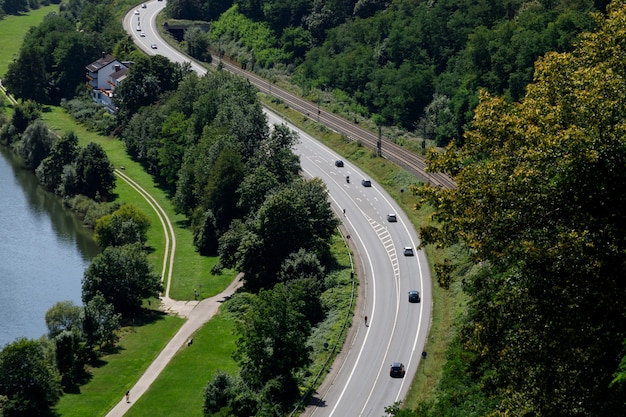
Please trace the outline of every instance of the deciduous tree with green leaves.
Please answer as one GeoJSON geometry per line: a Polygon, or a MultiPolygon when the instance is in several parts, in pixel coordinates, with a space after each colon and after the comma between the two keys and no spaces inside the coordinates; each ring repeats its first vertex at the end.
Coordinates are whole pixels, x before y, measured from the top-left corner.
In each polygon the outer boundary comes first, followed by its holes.
{"type": "Polygon", "coordinates": [[[420,233],[424,244],[450,245],[460,243],[467,248],[470,259],[482,270],[466,280],[465,287],[471,298],[467,317],[460,336],[470,359],[469,370],[486,392],[500,399],[493,415],[597,416],[626,414],[625,392],[610,384],[622,356],[626,327],[626,310],[622,307],[626,294],[626,224],[623,220],[626,192],[626,69],[623,64],[626,12],[624,1],[613,2],[608,18],[598,15],[599,31],[585,35],[574,53],[550,53],[536,63],[535,80],[519,104],[483,93],[470,130],[465,135],[464,148],[449,147],[445,155],[431,158],[431,167],[455,176],[458,187],[449,191],[426,186],[417,192],[436,209],[434,218],[442,223],[437,227],[422,228],[420,233]]]}
{"type": "Polygon", "coordinates": [[[298,396],[298,390],[296,373],[310,363],[309,350],[306,341],[310,331],[310,325],[301,311],[301,301],[296,297],[292,296],[284,285],[278,283],[273,289],[261,291],[253,300],[237,327],[238,338],[235,356],[241,366],[241,375],[243,380],[256,390],[260,390],[269,382],[273,380],[281,381],[283,392],[281,400],[283,404],[288,404],[298,396]]]}
{"type": "Polygon", "coordinates": [[[142,210],[131,204],[125,204],[111,214],[102,216],[96,223],[94,238],[97,244],[102,248],[110,246],[120,246],[135,243],[145,244],[150,223],[150,219],[142,210]]]}
{"type": "Polygon", "coordinates": [[[94,258],[85,272],[82,284],[82,299],[85,304],[99,294],[103,296],[107,303],[112,304],[115,308],[115,312],[120,313],[125,317],[131,317],[139,312],[143,299],[151,297],[157,297],[161,288],[160,277],[154,273],[145,253],[142,249],[140,244],[135,243],[130,245],[108,247],[94,258]]]}
{"type": "Polygon", "coordinates": [[[59,399],[59,376],[53,364],[52,358],[48,357],[42,343],[43,342],[21,338],[5,346],[0,353],[0,397],[5,396],[6,400],[0,402],[2,416],[11,417],[42,417],[51,415],[51,406],[59,399]]]}

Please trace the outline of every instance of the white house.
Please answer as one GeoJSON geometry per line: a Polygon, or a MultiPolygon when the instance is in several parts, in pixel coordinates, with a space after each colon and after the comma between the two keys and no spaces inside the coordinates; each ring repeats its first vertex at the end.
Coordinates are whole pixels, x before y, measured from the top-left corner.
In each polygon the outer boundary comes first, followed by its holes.
{"type": "Polygon", "coordinates": [[[86,85],[89,90],[92,97],[95,102],[103,104],[109,112],[114,113],[115,111],[113,100],[114,91],[125,78],[128,70],[128,66],[118,60],[111,55],[103,53],[101,58],[86,66],[87,73],[86,74],[87,81],[86,85]]]}

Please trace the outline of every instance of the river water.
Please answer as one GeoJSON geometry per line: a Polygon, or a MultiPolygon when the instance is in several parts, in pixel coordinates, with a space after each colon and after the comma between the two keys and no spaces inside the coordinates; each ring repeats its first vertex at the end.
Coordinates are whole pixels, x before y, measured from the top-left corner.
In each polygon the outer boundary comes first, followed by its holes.
{"type": "Polygon", "coordinates": [[[0,348],[20,337],[37,338],[46,333],[45,312],[57,301],[70,300],[81,306],[81,281],[84,271],[98,250],[92,239],[90,231],[84,229],[73,214],[64,209],[59,199],[39,186],[35,175],[20,166],[13,154],[5,148],[0,146],[0,348]]]}

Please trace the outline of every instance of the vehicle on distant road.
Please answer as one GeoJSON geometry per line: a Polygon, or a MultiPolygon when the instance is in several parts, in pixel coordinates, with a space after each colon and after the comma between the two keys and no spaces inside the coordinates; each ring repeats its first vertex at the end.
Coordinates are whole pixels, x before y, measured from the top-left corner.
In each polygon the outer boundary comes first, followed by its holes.
{"type": "Polygon", "coordinates": [[[362,182],[361,182],[364,187],[371,187],[371,181],[367,179],[363,179],[362,182]]]}
{"type": "Polygon", "coordinates": [[[134,14],[137,15],[141,14],[140,13],[140,11],[139,10],[135,10],[134,14]]]}
{"type": "Polygon", "coordinates": [[[392,213],[387,215],[387,221],[390,222],[397,222],[397,215],[392,213]]]}
{"type": "Polygon", "coordinates": [[[390,372],[390,376],[393,378],[404,378],[405,374],[405,368],[403,364],[401,363],[393,363],[391,366],[390,372]]]}
{"type": "Polygon", "coordinates": [[[153,49],[157,49],[158,48],[157,44],[151,44],[151,48],[153,49]]]}
{"type": "Polygon", "coordinates": [[[414,256],[413,248],[409,246],[405,247],[404,248],[404,252],[403,250],[404,256],[414,256]]]}
{"type": "Polygon", "coordinates": [[[336,160],[335,162],[335,166],[338,167],[344,167],[344,162],[341,160],[336,160]]]}
{"type": "Polygon", "coordinates": [[[146,37],[146,34],[143,32],[141,32],[140,35],[142,37],[146,37]]]}
{"type": "Polygon", "coordinates": [[[420,303],[421,300],[419,291],[413,290],[408,292],[408,301],[411,303],[420,303]]]}

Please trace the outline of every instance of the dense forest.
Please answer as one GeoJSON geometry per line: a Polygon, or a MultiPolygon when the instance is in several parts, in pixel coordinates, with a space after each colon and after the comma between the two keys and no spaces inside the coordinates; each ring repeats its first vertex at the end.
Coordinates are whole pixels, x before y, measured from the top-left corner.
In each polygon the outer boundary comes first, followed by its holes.
{"type": "MultiPolygon", "coordinates": [[[[595,24],[589,12],[605,10],[607,1],[558,1],[392,0],[295,1],[279,0],[234,0],[227,10],[228,1],[169,0],[166,11],[174,18],[206,20],[212,22],[208,35],[210,47],[220,54],[248,65],[261,73],[280,74],[302,88],[303,94],[316,101],[319,96],[332,93],[333,100],[341,103],[336,109],[348,114],[375,120],[378,124],[396,126],[435,142],[440,147],[452,139],[463,140],[462,131],[472,117],[480,88],[515,101],[524,95],[526,85],[532,80],[534,60],[549,51],[570,51],[580,32],[592,29],[595,24]]],[[[198,42],[196,35],[188,43],[198,42]]]]}
{"type": "MultiPolygon", "coordinates": [[[[483,93],[462,148],[450,147],[444,155],[431,153],[431,165],[456,177],[458,188],[450,192],[423,186],[418,191],[426,203],[434,205],[439,225],[423,228],[420,233],[425,244],[451,245],[462,244],[467,250],[472,272],[463,279],[463,287],[470,300],[447,364],[440,399],[421,406],[416,412],[396,413],[405,416],[477,415],[508,416],[616,416],[626,414],[626,313],[623,302],[626,296],[626,230],[622,220],[626,199],[624,123],[626,119],[625,76],[622,53],[625,43],[626,3],[613,2],[607,19],[597,14],[598,30],[585,36],[572,53],[550,53],[536,63],[535,80],[519,103],[508,103],[506,99],[483,93]]],[[[450,269],[469,266],[449,263],[450,269]]]]}

